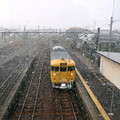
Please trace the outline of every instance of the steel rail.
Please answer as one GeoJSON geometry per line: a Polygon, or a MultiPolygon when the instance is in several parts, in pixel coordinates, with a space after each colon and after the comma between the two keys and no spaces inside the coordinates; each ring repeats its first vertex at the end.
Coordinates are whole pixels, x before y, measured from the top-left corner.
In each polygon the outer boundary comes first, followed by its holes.
{"type": "Polygon", "coordinates": [[[3,91],[0,96],[0,105],[1,103],[4,99],[4,97],[3,96],[6,91],[6,89],[7,91],[9,86],[10,88],[10,86],[13,82],[15,80],[18,78],[26,66],[28,64],[27,63],[23,64],[23,66],[20,72],[18,72],[20,73],[14,76],[13,77],[13,78],[7,85],[3,91]]]}
{"type": "Polygon", "coordinates": [[[0,86],[1,91],[0,91],[0,105],[4,98],[4,97],[3,97],[4,93],[11,88],[10,85],[12,86],[13,83],[14,83],[13,81],[15,81],[20,75],[22,72],[23,71],[27,64],[25,60],[27,56],[24,57],[17,66],[17,67],[12,71],[12,73],[7,77],[7,79],[4,81],[4,83],[0,86]],[[9,80],[9,83],[7,84],[7,81],[9,80]],[[21,68],[21,66],[23,67],[21,68]],[[18,69],[20,69],[19,71],[18,69]],[[5,85],[6,83],[7,85],[5,85]],[[2,91],[2,89],[4,90],[2,91]],[[16,72],[16,71],[18,71],[16,72]],[[14,74],[16,74],[14,75],[14,74]],[[25,62],[25,63],[24,62],[25,62]],[[24,64],[23,63],[24,63],[24,64]],[[10,79],[10,80],[9,80],[10,79]],[[5,87],[5,88],[4,87],[5,87]],[[9,87],[10,87],[10,88],[9,87]],[[3,89],[4,88],[4,89],[3,89]]]}
{"type": "MultiPolygon", "coordinates": [[[[29,51],[34,45],[33,43],[32,46],[30,46],[31,43],[27,44],[27,46],[23,46],[18,50],[17,48],[14,52],[12,56],[10,55],[11,56],[6,58],[3,63],[0,63],[0,68],[2,65],[5,64],[8,60],[11,60],[12,58],[18,55],[20,56],[20,55],[24,55],[29,52],[29,51]],[[24,49],[24,48],[26,48],[24,49]],[[26,49],[26,50],[25,50],[26,49]]],[[[0,61],[1,62],[1,61],[0,61]]]]}
{"type": "MultiPolygon", "coordinates": [[[[27,98],[29,94],[30,89],[34,80],[35,75],[37,71],[39,68],[39,64],[41,63],[40,59],[42,58],[40,57],[39,57],[35,70],[33,76],[32,76],[30,84],[25,97],[21,110],[19,115],[18,120],[22,119],[21,118],[21,116],[23,112],[27,98]]],[[[41,72],[42,72],[42,71],[41,70],[41,72]]],[[[39,81],[38,80],[38,82],[39,82],[39,81]]]]}
{"type": "Polygon", "coordinates": [[[21,118],[22,113],[25,106],[25,103],[27,99],[31,86],[34,79],[35,74],[38,68],[39,61],[38,59],[37,66],[36,67],[33,75],[28,89],[23,103],[21,110],[19,115],[18,120],[22,119],[21,118]]]}
{"type": "Polygon", "coordinates": [[[32,119],[30,120],[34,120],[35,113],[35,109],[37,104],[38,92],[39,94],[40,83],[43,71],[44,61],[44,56],[43,58],[42,65],[39,78],[38,84],[37,91],[35,99],[34,108],[33,107],[32,119]]]}
{"type": "MultiPolygon", "coordinates": [[[[60,95],[59,95],[60,105],[60,109],[61,115],[60,113],[61,117],[61,120],[64,120],[62,107],[62,99],[60,95]]],[[[60,94],[60,92],[58,93],[60,94]]]]}
{"type": "MultiPolygon", "coordinates": [[[[17,69],[18,69],[18,68],[27,56],[29,52],[31,51],[32,48],[30,47],[27,50],[22,53],[23,54],[22,56],[24,55],[27,55],[20,61],[20,63],[15,67],[15,69],[10,73],[10,75],[5,79],[5,81],[1,84],[0,89],[1,89],[2,87],[4,87],[5,82],[6,83],[8,80],[12,76],[12,74],[14,74],[14,72],[16,72],[17,69]],[[23,53],[24,53],[24,54],[23,53]]],[[[31,54],[32,54],[32,53],[31,54]]]]}
{"type": "Polygon", "coordinates": [[[12,75],[14,73],[15,73],[18,68],[24,60],[24,57],[21,62],[20,60],[20,62],[15,68],[9,75],[2,84],[1,83],[0,90],[3,86],[4,88],[4,85],[12,75]]]}
{"type": "MultiPolygon", "coordinates": [[[[71,119],[78,120],[76,116],[72,102],[71,97],[70,99],[70,95],[66,94],[68,95],[66,96],[70,104],[70,108],[72,112],[70,112],[74,114],[72,115],[75,116],[71,119]]],[[[64,120],[65,119],[63,115],[67,113],[63,113],[62,100],[63,100],[65,99],[60,96],[62,95],[59,95],[60,104],[61,116],[61,120],[64,120]]],[[[68,92],[68,91],[67,90],[67,92],[68,92]]],[[[60,94],[60,93],[59,92],[59,94],[60,94]]]]}
{"type": "Polygon", "coordinates": [[[74,108],[72,102],[71,98],[70,100],[70,96],[69,94],[69,98],[68,98],[70,102],[73,113],[75,120],[78,120],[75,113],[74,108]]]}
{"type": "MultiPolygon", "coordinates": [[[[23,49],[25,47],[20,48],[22,49],[21,51],[18,51],[18,49],[15,50],[13,54],[11,57],[11,55],[5,59],[3,63],[0,63],[0,67],[4,65],[2,64],[6,64],[5,63],[13,58],[13,56],[14,54],[14,57],[18,55],[19,53],[19,55],[24,53],[22,51],[23,49]]],[[[1,61],[0,60],[0,62],[1,62],[1,61]]]]}

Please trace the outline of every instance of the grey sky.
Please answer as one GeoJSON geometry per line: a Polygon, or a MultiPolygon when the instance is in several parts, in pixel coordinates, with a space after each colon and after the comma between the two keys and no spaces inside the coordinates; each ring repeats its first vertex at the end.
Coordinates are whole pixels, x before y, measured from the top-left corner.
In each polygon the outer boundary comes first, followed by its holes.
{"type": "MultiPolygon", "coordinates": [[[[77,26],[75,27],[94,28],[94,21],[96,21],[96,27],[108,28],[110,27],[106,24],[109,24],[111,15],[112,15],[113,5],[113,0],[0,0],[0,26],[11,27],[17,26],[17,27],[26,25],[28,27],[36,27],[39,25],[42,29],[43,27],[60,28],[67,28],[77,26]]],[[[120,20],[120,13],[119,15],[120,7],[120,0],[115,0],[114,19],[116,20],[120,20]]],[[[113,27],[119,29],[120,25],[120,22],[115,22],[113,27]]]]}

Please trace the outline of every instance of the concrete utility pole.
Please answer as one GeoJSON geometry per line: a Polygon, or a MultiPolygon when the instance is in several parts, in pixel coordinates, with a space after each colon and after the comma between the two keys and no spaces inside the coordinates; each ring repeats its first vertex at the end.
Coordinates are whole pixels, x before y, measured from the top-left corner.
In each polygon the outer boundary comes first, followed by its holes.
{"type": "Polygon", "coordinates": [[[113,109],[114,97],[115,92],[114,94],[115,91],[115,87],[114,83],[111,83],[108,85],[112,87],[112,93],[111,100],[110,109],[110,113],[107,114],[112,117],[110,118],[112,119],[113,114],[114,116],[113,109]]]}
{"type": "Polygon", "coordinates": [[[24,41],[26,38],[26,26],[24,26],[24,41]]]}
{"type": "Polygon", "coordinates": [[[112,31],[113,21],[113,17],[111,17],[110,24],[110,29],[109,42],[109,47],[108,51],[111,52],[112,51],[111,47],[112,35],[112,31]]]}
{"type": "Polygon", "coordinates": [[[97,29],[97,30],[96,43],[96,51],[99,51],[99,45],[100,33],[100,28],[97,29]]]}
{"type": "MultiPolygon", "coordinates": [[[[100,33],[100,28],[97,29],[96,42],[96,51],[99,51],[99,45],[100,33]]],[[[95,67],[94,65],[95,69],[98,67],[98,56],[96,52],[95,57],[95,67]]]]}
{"type": "Polygon", "coordinates": [[[40,28],[39,30],[39,24],[38,26],[38,39],[40,39],[40,32],[39,34],[40,30],[39,32],[40,28]]]}

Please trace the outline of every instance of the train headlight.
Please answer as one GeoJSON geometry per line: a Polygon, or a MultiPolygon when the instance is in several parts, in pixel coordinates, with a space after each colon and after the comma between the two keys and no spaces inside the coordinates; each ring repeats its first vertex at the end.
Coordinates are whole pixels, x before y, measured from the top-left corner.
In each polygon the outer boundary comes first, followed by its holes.
{"type": "Polygon", "coordinates": [[[73,76],[73,73],[71,73],[71,76],[73,76]]]}
{"type": "Polygon", "coordinates": [[[54,77],[56,75],[54,72],[54,77]]]}

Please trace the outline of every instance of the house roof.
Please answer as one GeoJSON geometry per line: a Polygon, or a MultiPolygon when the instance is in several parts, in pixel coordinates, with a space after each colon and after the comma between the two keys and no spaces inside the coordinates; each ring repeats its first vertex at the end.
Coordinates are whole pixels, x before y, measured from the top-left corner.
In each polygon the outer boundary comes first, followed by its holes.
{"type": "Polygon", "coordinates": [[[114,52],[109,52],[97,51],[98,55],[99,53],[100,55],[105,57],[115,62],[120,64],[120,53],[114,52]]]}

